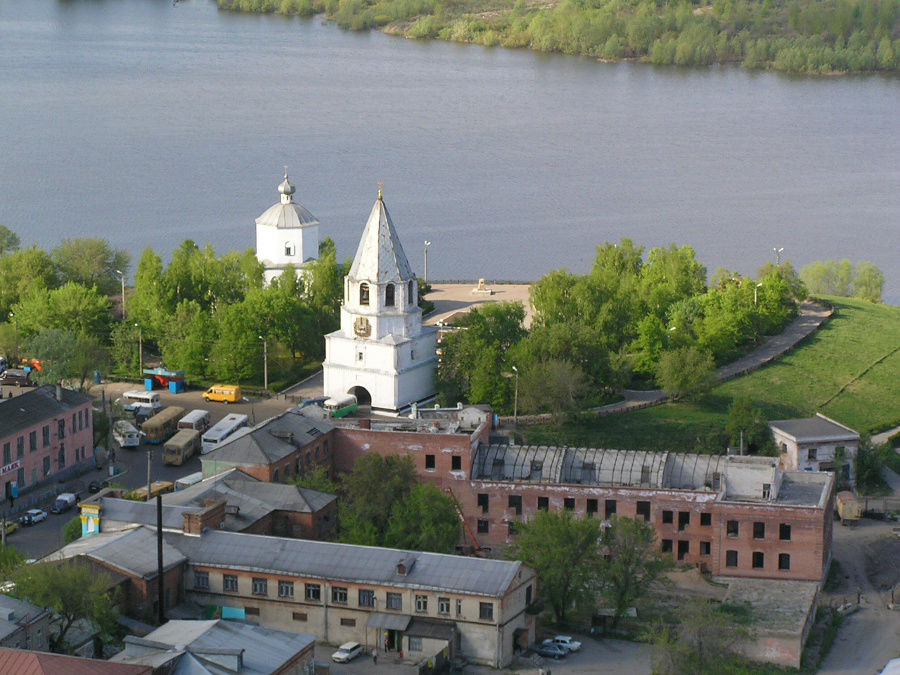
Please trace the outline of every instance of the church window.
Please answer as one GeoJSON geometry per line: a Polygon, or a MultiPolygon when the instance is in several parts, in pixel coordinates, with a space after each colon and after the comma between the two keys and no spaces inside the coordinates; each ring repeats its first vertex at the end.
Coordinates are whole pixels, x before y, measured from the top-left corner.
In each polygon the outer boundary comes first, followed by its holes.
{"type": "Polygon", "coordinates": [[[295,246],[293,242],[285,242],[285,256],[295,256],[295,246]]]}
{"type": "Polygon", "coordinates": [[[367,306],[369,305],[369,286],[365,283],[361,283],[359,290],[359,304],[367,306]]]}
{"type": "Polygon", "coordinates": [[[385,306],[394,306],[395,302],[395,288],[393,284],[388,284],[385,289],[385,306]]]}
{"type": "Polygon", "coordinates": [[[414,281],[410,280],[408,283],[408,304],[413,304],[414,300],[414,281]]]}

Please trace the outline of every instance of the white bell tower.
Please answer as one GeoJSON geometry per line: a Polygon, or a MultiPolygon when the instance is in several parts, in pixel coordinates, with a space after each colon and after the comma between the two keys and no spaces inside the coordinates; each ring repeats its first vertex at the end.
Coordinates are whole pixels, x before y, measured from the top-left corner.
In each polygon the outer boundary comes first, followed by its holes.
{"type": "Polygon", "coordinates": [[[396,412],[412,404],[433,398],[435,390],[437,327],[422,327],[422,315],[417,303],[417,279],[407,260],[379,189],[378,197],[368,219],[349,274],[345,277],[340,329],[326,336],[326,356],[324,366],[324,395],[337,398],[350,394],[356,395],[360,403],[371,402],[373,411],[396,412]]]}

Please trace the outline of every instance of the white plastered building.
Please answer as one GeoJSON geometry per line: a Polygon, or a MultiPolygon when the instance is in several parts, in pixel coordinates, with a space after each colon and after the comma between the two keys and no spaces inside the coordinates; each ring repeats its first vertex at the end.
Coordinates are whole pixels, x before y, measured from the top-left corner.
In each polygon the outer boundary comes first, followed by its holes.
{"type": "Polygon", "coordinates": [[[370,402],[374,411],[397,412],[416,402],[423,402],[433,398],[435,391],[437,328],[423,327],[421,310],[417,303],[418,283],[411,269],[379,190],[379,195],[369,216],[349,274],[345,277],[340,329],[326,336],[326,355],[324,363],[324,394],[336,399],[353,393],[362,404],[370,402]]]}
{"type": "Polygon", "coordinates": [[[300,274],[304,264],[318,257],[319,235],[319,221],[303,206],[293,201],[294,187],[289,181],[287,171],[284,180],[278,187],[281,201],[267,209],[256,220],[256,257],[265,266],[264,281],[266,285],[283,273],[288,264],[292,264],[300,274]]]}

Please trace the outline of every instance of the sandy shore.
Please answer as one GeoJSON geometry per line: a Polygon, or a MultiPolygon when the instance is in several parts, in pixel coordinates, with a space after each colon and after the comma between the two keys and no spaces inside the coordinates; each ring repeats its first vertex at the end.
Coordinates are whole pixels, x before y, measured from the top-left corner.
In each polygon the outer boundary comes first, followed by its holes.
{"type": "Polygon", "coordinates": [[[491,302],[518,301],[524,304],[526,312],[525,325],[530,328],[533,314],[529,302],[529,284],[490,284],[486,287],[493,293],[475,292],[477,284],[449,284],[435,283],[426,298],[435,304],[435,310],[425,318],[424,322],[428,325],[433,325],[450,317],[455,314],[468,312],[472,307],[491,302]]]}

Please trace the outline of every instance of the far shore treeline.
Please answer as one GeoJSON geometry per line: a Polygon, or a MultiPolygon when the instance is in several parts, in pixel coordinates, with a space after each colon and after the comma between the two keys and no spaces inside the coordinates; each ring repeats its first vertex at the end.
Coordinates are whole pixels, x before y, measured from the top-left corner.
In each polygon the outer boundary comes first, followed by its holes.
{"type": "Polygon", "coordinates": [[[445,40],[588,56],[606,60],[634,59],[661,65],[705,66],[712,64],[736,63],[748,68],[823,74],[860,71],[900,71],[900,42],[896,30],[900,9],[900,0],[716,0],[711,4],[691,2],[659,2],[655,0],[566,0],[544,3],[519,0],[443,2],[438,0],[217,0],[219,8],[247,12],[269,12],[305,16],[323,12],[342,27],[355,30],[377,28],[412,38],[445,40]]]}

